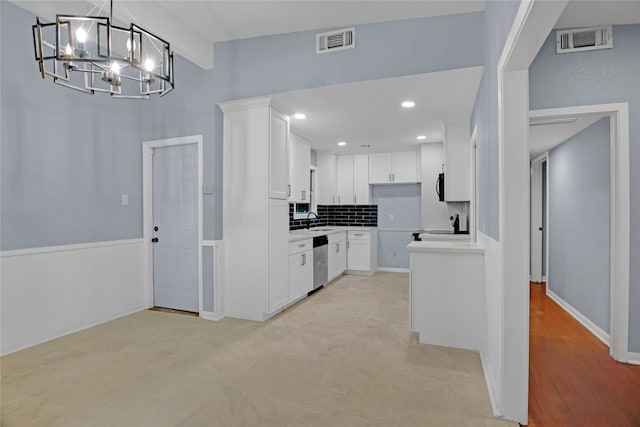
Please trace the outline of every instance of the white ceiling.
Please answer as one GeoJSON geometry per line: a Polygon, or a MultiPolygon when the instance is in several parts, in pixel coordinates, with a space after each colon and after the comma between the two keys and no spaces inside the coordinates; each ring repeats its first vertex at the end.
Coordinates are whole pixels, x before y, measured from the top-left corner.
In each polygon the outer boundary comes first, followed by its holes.
{"type": "Polygon", "coordinates": [[[555,25],[554,29],[566,29],[607,25],[623,25],[640,23],[640,1],[634,0],[605,0],[595,1],[575,0],[570,2],[565,10],[555,25]]]}
{"type": "MultiPolygon", "coordinates": [[[[590,126],[605,116],[601,115],[595,115],[573,116],[565,119],[570,120],[565,123],[555,123],[530,125],[529,130],[529,146],[530,158],[533,159],[544,153],[549,151],[590,126]]],[[[562,120],[564,118],[550,117],[551,120],[557,119],[562,120]]],[[[545,119],[535,119],[542,122],[545,119]]]]}
{"type": "MultiPolygon", "coordinates": [[[[213,42],[303,31],[317,30],[379,22],[481,11],[485,9],[485,0],[372,0],[347,0],[333,1],[329,0],[247,1],[190,0],[183,1],[115,0],[114,5],[114,17],[124,23],[134,22],[146,29],[157,34],[171,43],[174,51],[205,69],[214,68],[213,42]]],[[[109,4],[103,0],[72,1],[64,0],[10,0],[25,9],[49,21],[55,20],[55,13],[77,14],[86,15],[95,5],[99,7],[106,4],[106,12],[109,4]]]]}
{"type": "Polygon", "coordinates": [[[462,69],[331,86],[285,93],[274,96],[273,101],[289,114],[303,111],[308,117],[303,120],[291,119],[292,129],[309,139],[313,148],[317,150],[345,153],[360,152],[374,152],[413,148],[422,143],[442,141],[441,123],[469,123],[482,74],[483,66],[462,69]],[[400,105],[404,100],[413,100],[417,105],[407,110],[400,105]],[[336,144],[340,141],[347,141],[347,146],[339,148],[336,144]],[[415,138],[419,135],[424,135],[428,138],[421,142],[415,138]],[[366,144],[372,147],[359,148],[366,144]]]}

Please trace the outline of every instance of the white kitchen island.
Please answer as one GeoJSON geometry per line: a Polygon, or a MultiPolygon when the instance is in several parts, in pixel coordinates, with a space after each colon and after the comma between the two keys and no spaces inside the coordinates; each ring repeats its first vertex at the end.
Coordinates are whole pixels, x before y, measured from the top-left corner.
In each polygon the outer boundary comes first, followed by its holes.
{"type": "Polygon", "coordinates": [[[479,350],[484,332],[485,313],[484,292],[484,252],[482,247],[476,243],[452,241],[448,242],[438,241],[414,241],[407,246],[410,256],[410,330],[419,333],[419,342],[429,344],[475,350],[479,350]]]}

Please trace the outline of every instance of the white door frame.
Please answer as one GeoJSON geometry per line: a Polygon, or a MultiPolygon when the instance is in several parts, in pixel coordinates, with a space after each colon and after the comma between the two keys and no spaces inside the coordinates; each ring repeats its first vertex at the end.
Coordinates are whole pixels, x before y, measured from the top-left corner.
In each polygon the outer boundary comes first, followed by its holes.
{"type": "Polygon", "coordinates": [[[157,148],[193,144],[197,144],[197,168],[198,182],[197,215],[198,229],[197,233],[198,239],[197,245],[198,255],[198,300],[199,314],[203,313],[203,290],[202,267],[202,242],[203,220],[202,214],[203,198],[202,194],[203,180],[203,139],[201,134],[190,136],[150,141],[146,141],[142,143],[143,173],[143,228],[145,275],[146,303],[147,308],[153,307],[153,246],[151,242],[153,233],[153,150],[157,148]]]}
{"type": "Polygon", "coordinates": [[[497,65],[499,202],[499,260],[485,258],[490,263],[487,268],[499,270],[499,286],[501,290],[500,315],[502,319],[498,352],[500,371],[497,400],[493,407],[497,409],[496,415],[528,425],[529,328],[529,275],[530,253],[529,241],[530,189],[530,159],[528,149],[529,113],[529,68],[568,3],[568,0],[547,1],[539,0],[522,0],[507,38],[497,65]]]}
{"type": "Polygon", "coordinates": [[[478,200],[477,177],[477,154],[478,136],[477,138],[478,129],[475,125],[470,140],[470,167],[471,189],[470,212],[469,211],[470,219],[469,227],[471,242],[477,242],[477,226],[476,226],[478,218],[478,200]]]}
{"type": "MultiPolygon", "coordinates": [[[[541,282],[545,280],[542,271],[542,235],[539,231],[539,227],[542,227],[543,220],[542,205],[542,164],[548,160],[548,153],[544,153],[531,161],[531,218],[530,222],[531,248],[531,280],[535,282],[541,282]]],[[[542,231],[547,238],[548,224],[542,231]]],[[[548,247],[544,254],[548,256],[548,247]]],[[[544,193],[548,198],[548,191],[544,193]]],[[[548,244],[548,238],[544,241],[548,244]]],[[[546,205],[548,210],[548,202],[546,205]]]]}
{"type": "MultiPolygon", "coordinates": [[[[528,276],[529,254],[529,164],[528,143],[529,87],[528,70],[544,42],[567,5],[569,0],[559,0],[552,2],[540,0],[522,0],[507,39],[497,66],[498,94],[499,192],[499,230],[501,255],[500,266],[501,271],[500,284],[503,297],[501,314],[504,319],[500,347],[502,379],[498,401],[499,415],[526,425],[528,421],[529,286],[528,276]]],[[[623,194],[616,193],[617,205],[621,208],[616,212],[617,236],[622,237],[615,249],[629,249],[629,206],[622,201],[623,194]]],[[[620,151],[611,154],[618,168],[628,168],[628,152],[619,146],[620,151]]],[[[629,270],[617,266],[611,270],[619,278],[618,283],[628,283],[629,270]]],[[[627,346],[627,341],[617,340],[615,354],[619,357],[625,357],[620,346],[627,346]]],[[[618,307],[616,312],[628,312],[628,307],[618,307]]],[[[619,263],[625,254],[619,254],[619,263]]],[[[613,126],[618,129],[619,121],[613,126]]]]}
{"type": "Polygon", "coordinates": [[[610,317],[609,344],[611,357],[621,362],[629,363],[628,347],[629,285],[630,253],[630,182],[629,159],[629,122],[628,103],[605,104],[534,110],[529,113],[530,118],[569,117],[584,115],[604,115],[610,117],[610,151],[611,195],[610,272],[610,317]]]}

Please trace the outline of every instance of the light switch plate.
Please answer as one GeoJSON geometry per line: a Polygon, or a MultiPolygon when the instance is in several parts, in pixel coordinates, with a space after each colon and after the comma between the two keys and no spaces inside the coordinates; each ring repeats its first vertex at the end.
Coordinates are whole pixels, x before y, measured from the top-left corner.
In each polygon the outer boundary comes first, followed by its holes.
{"type": "Polygon", "coordinates": [[[122,206],[128,206],[129,202],[128,194],[122,194],[121,197],[121,202],[122,206]]]}

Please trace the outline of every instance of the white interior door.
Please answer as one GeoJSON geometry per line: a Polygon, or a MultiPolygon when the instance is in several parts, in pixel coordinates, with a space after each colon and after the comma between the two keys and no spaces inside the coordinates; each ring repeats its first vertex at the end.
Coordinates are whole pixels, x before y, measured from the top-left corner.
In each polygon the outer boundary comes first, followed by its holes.
{"type": "Polygon", "coordinates": [[[198,279],[198,217],[197,213],[198,195],[197,144],[188,144],[153,149],[153,222],[154,226],[153,261],[154,306],[194,312],[199,311],[198,279]]]}

